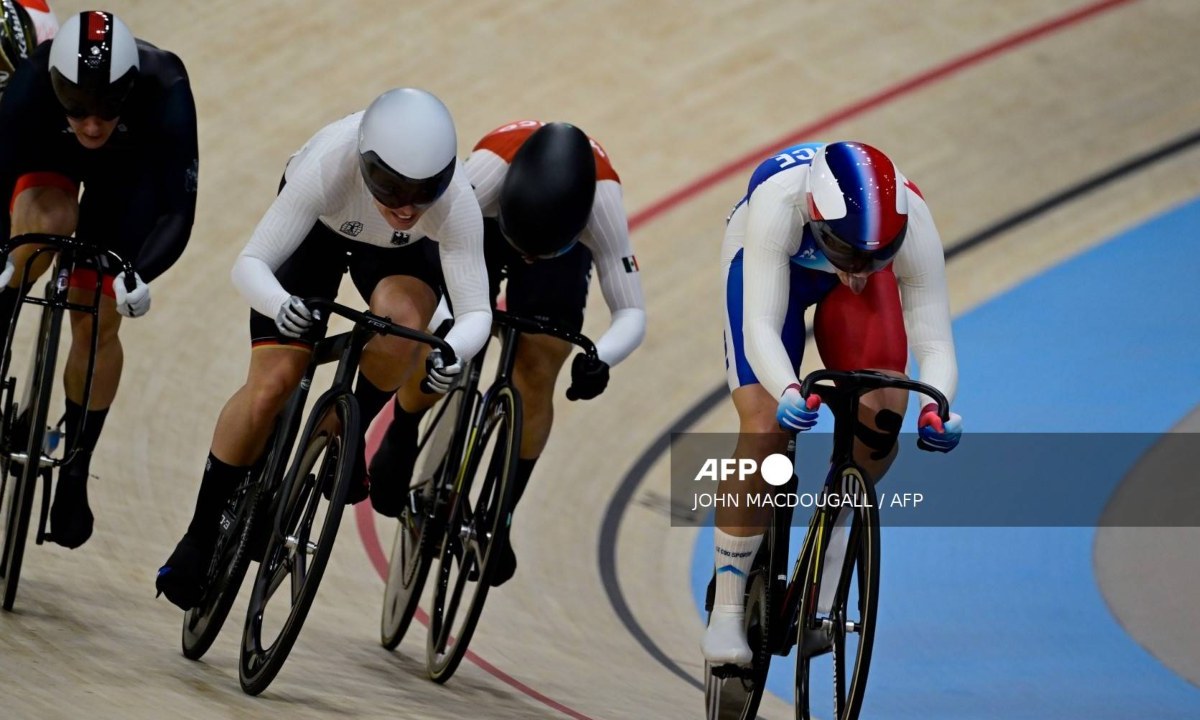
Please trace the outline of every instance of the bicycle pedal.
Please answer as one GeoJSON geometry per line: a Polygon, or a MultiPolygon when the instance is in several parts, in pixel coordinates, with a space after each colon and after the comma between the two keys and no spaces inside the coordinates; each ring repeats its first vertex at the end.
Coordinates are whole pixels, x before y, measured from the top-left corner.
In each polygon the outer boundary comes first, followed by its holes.
{"type": "Polygon", "coordinates": [[[740,666],[732,664],[725,664],[711,667],[710,671],[711,675],[723,680],[736,678],[741,679],[751,679],[753,674],[753,668],[749,666],[740,666]]]}
{"type": "Polygon", "coordinates": [[[832,632],[826,629],[824,622],[822,626],[817,628],[805,628],[802,646],[799,651],[803,657],[814,657],[825,654],[832,651],[833,643],[832,632]]]}

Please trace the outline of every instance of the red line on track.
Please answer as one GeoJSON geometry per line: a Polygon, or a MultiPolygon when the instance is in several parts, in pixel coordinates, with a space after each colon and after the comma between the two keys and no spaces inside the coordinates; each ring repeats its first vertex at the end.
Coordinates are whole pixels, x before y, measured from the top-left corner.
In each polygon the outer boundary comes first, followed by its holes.
{"type": "MultiPolygon", "coordinates": [[[[1066,29],[1087,19],[1139,0],[1101,0],[1021,31],[951,60],[832,113],[729,162],[666,196],[631,216],[629,223],[632,232],[691,199],[737,172],[744,170],[776,149],[793,144],[959,72],[1036,40],[1066,29]]],[[[354,507],[360,537],[367,555],[381,577],[386,580],[389,560],[379,542],[375,527],[375,515],[368,501],[354,507]]],[[[509,675],[469,650],[465,658],[487,673],[525,695],[576,720],[592,719],[550,698],[509,675]]],[[[392,410],[390,403],[372,425],[372,430],[384,428],[392,410]]],[[[367,435],[368,452],[373,452],[379,441],[379,431],[369,431],[367,435]]],[[[428,616],[419,609],[415,619],[427,626],[428,616]]]]}

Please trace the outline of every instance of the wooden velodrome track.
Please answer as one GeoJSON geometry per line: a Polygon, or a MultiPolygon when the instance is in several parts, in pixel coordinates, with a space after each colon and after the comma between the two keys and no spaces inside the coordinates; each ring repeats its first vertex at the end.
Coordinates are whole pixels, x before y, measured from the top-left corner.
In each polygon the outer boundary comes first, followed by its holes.
{"type": "MultiPolygon", "coordinates": [[[[601,534],[602,515],[632,461],[684,411],[723,380],[717,251],[727,210],[744,191],[749,156],[794,139],[862,139],[884,148],[922,189],[948,246],[1068,187],[1193,133],[1200,117],[1200,5],[1190,0],[956,2],[536,2],[532,0],[448,3],[145,0],[109,4],[139,36],[177,52],[188,65],[199,111],[201,154],[200,209],[189,248],[177,266],[153,286],[154,312],[126,325],[124,384],[92,466],[96,535],[77,552],[48,545],[28,549],[16,612],[0,614],[0,718],[142,717],[695,718],[704,710],[700,692],[648,655],[609,601],[603,578],[619,581],[626,611],[676,665],[698,678],[700,622],[688,590],[688,567],[695,530],[675,529],[649,498],[666,493],[666,463],[653,466],[614,536],[601,534]],[[246,307],[228,282],[228,268],[271,199],[284,161],[318,128],[400,84],[420,86],[439,94],[455,114],[463,153],[487,130],[523,116],[573,121],[604,143],[622,177],[648,302],[649,332],[644,346],[615,372],[610,390],[594,403],[560,403],[556,427],[517,522],[514,542],[522,565],[514,581],[492,595],[471,648],[479,655],[444,688],[423,678],[424,630],[417,627],[394,655],[377,646],[382,581],[349,512],[314,609],[285,668],[264,697],[246,698],[237,687],[236,656],[244,598],[203,663],[188,662],[178,653],[180,613],[153,593],[153,575],[186,524],[217,411],[244,376],[247,360],[246,307]],[[599,540],[615,539],[615,553],[600,553],[599,540]]],[[[1200,152],[1190,145],[958,256],[948,265],[953,309],[962,313],[1013,284],[1200,191],[1200,152]]],[[[737,426],[731,408],[723,402],[694,428],[728,432],[737,426]]],[[[608,317],[595,291],[586,331],[599,333],[608,317]]],[[[91,6],[73,1],[54,3],[60,19],[91,6]]],[[[767,700],[764,716],[791,717],[779,700],[767,700]]],[[[379,522],[377,537],[390,548],[391,527],[379,522]]]]}

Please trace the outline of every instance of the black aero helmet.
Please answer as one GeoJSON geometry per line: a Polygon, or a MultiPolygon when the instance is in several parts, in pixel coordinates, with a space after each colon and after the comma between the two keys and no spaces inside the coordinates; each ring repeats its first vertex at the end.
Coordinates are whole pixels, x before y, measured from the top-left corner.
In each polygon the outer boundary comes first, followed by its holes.
{"type": "Polygon", "coordinates": [[[126,25],[111,13],[100,11],[87,11],[71,17],[59,29],[51,46],[49,68],[54,92],[67,115],[76,118],[96,116],[108,121],[117,118],[139,72],[139,54],[135,38],[126,25]]]}
{"type": "Polygon", "coordinates": [[[14,0],[0,0],[0,93],[7,86],[12,74],[22,59],[26,58],[36,45],[36,29],[26,9],[14,0]]]}
{"type": "Polygon", "coordinates": [[[555,122],[544,125],[528,137],[514,155],[500,191],[498,222],[503,235],[512,246],[525,256],[544,259],[563,254],[573,247],[586,225],[592,209],[596,185],[596,165],[590,141],[586,134],[573,125],[555,122]]]}

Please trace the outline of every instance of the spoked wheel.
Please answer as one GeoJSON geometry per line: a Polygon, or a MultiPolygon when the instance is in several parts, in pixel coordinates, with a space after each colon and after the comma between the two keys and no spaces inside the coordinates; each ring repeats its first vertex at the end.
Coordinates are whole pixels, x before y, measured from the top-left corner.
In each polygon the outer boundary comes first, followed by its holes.
{"type": "Polygon", "coordinates": [[[417,610],[441,532],[445,498],[435,491],[443,476],[445,467],[458,468],[458,461],[449,461],[450,441],[463,401],[464,392],[457,388],[444,399],[435,411],[426,414],[426,423],[420,434],[419,448],[413,478],[394,478],[389,481],[413,483],[406,506],[401,512],[390,557],[381,618],[381,644],[389,650],[394,650],[402,640],[417,610]]]}
{"type": "Polygon", "coordinates": [[[710,720],[753,720],[757,715],[757,711],[764,693],[771,656],[768,647],[770,610],[771,602],[769,597],[767,568],[760,564],[750,573],[746,603],[746,632],[748,644],[754,652],[754,658],[750,667],[738,668],[729,665],[716,667],[705,662],[705,685],[706,717],[710,720]]]}
{"type": "Polygon", "coordinates": [[[222,511],[220,532],[207,577],[207,591],[199,605],[185,612],[182,630],[182,650],[185,657],[197,661],[205,654],[217,637],[237,596],[250,562],[249,539],[256,522],[261,520],[257,511],[259,504],[259,477],[249,477],[242,483],[222,511]]]}
{"type": "Polygon", "coordinates": [[[239,670],[241,686],[248,694],[257,695],[267,688],[282,666],[299,634],[315,596],[338,530],[361,436],[356,405],[352,405],[348,396],[340,396],[331,402],[318,404],[300,441],[298,458],[282,489],[281,502],[254,583],[244,628],[239,670]]]}
{"type": "Polygon", "coordinates": [[[427,639],[427,670],[431,679],[442,684],[452,676],[464,656],[481,613],[489,588],[490,561],[495,555],[493,549],[507,542],[511,513],[511,495],[519,448],[521,421],[519,402],[514,388],[502,387],[488,399],[472,444],[466,453],[463,473],[452,493],[452,502],[440,550],[440,558],[427,639]]]}
{"type": "MultiPolygon", "coordinates": [[[[851,468],[842,473],[843,491],[865,499],[861,504],[867,506],[842,510],[853,513],[850,518],[845,557],[840,569],[826,572],[821,554],[812,552],[806,560],[805,583],[800,602],[797,644],[798,652],[796,668],[796,719],[801,720],[832,715],[835,720],[857,720],[863,704],[877,618],[879,582],[880,539],[876,496],[872,484],[851,468]],[[822,576],[838,583],[831,607],[827,612],[819,609],[819,586],[822,576]],[[831,668],[832,684],[815,691],[813,679],[826,668],[831,668]],[[834,698],[832,706],[817,707],[816,697],[830,697],[834,698]]],[[[834,518],[830,513],[827,521],[831,526],[834,518]]]]}

